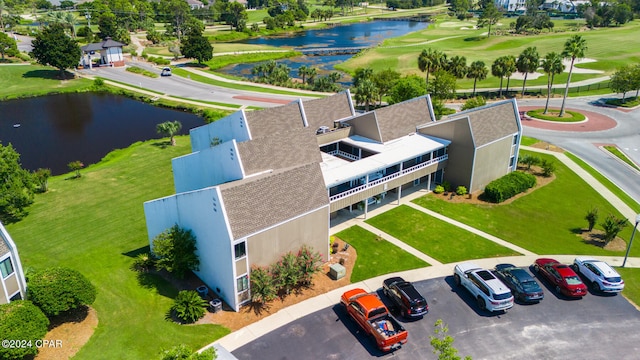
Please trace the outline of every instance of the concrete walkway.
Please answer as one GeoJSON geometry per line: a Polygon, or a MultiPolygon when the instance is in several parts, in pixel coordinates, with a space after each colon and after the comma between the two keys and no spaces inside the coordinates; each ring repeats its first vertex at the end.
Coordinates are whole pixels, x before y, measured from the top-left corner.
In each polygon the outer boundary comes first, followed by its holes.
{"type": "MultiPolygon", "coordinates": [[[[500,263],[509,263],[525,267],[531,265],[538,257],[551,257],[563,263],[572,263],[577,255],[537,254],[462,223],[414,204],[410,201],[427,194],[429,190],[422,188],[415,188],[405,192],[401,199],[387,197],[384,202],[366,213],[354,211],[355,214],[340,214],[333,222],[329,233],[334,234],[352,226],[357,225],[375,234],[380,234],[386,240],[432,265],[433,266],[384,275],[347,285],[343,287],[301,302],[279,311],[272,315],[232,333],[207,346],[203,349],[213,346],[227,350],[220,359],[236,359],[229,353],[279,327],[322,309],[334,305],[340,301],[341,294],[350,289],[359,288],[372,292],[380,288],[383,280],[393,276],[400,276],[409,281],[419,281],[452,275],[456,263],[443,264],[414,248],[370,225],[365,222],[366,218],[375,216],[403,204],[485,238],[489,240],[523,254],[523,256],[477,259],[471,261],[484,268],[491,268],[500,263]]],[[[564,154],[521,145],[522,149],[553,155],[583,179],[604,197],[634,224],[636,213],[593,177],[576,164],[564,154]]],[[[593,256],[614,266],[621,266],[624,258],[619,256],[593,256]]],[[[640,258],[629,258],[625,267],[640,268],[640,258]]]]}

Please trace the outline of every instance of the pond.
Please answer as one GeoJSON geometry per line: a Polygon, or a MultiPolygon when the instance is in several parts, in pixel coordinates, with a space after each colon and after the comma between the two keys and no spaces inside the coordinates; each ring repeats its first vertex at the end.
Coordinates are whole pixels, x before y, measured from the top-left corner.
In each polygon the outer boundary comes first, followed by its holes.
{"type": "MultiPolygon", "coordinates": [[[[371,47],[381,43],[386,39],[396,37],[428,28],[429,22],[405,21],[371,21],[337,26],[329,28],[316,30],[309,30],[285,37],[264,37],[249,39],[241,41],[243,43],[276,46],[275,47],[296,49],[362,47],[371,47]]],[[[304,56],[280,60],[276,62],[284,64],[291,68],[290,77],[298,77],[298,68],[303,65],[317,68],[320,75],[324,75],[335,70],[334,66],[347,60],[355,55],[331,55],[329,56],[304,56]]],[[[225,67],[217,71],[232,75],[249,78],[253,77],[250,70],[259,63],[238,64],[225,67]]],[[[344,78],[340,81],[347,86],[350,82],[350,78],[344,78]]]]}
{"type": "Polygon", "coordinates": [[[190,129],[204,124],[204,119],[191,113],[158,107],[121,96],[102,94],[82,93],[84,94],[64,94],[0,102],[0,142],[6,147],[10,142],[19,154],[23,168],[34,170],[41,168],[49,168],[55,176],[69,171],[67,166],[69,162],[78,160],[87,165],[100,161],[106,154],[115,149],[124,148],[136,142],[163,137],[156,132],[156,125],[166,121],[181,121],[182,127],[181,134],[188,134],[190,129]]]}

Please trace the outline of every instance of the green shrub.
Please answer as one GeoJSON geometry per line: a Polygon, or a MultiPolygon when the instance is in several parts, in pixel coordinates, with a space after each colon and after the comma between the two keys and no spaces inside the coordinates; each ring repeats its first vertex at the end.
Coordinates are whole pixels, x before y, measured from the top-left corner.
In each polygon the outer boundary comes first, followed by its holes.
{"type": "Polygon", "coordinates": [[[208,360],[217,359],[217,354],[215,348],[211,347],[204,351],[200,353],[195,352],[190,348],[183,344],[172,347],[173,348],[163,351],[160,357],[160,360],[208,360]]]}
{"type": "Polygon", "coordinates": [[[158,76],[158,74],[152,72],[135,66],[130,66],[126,68],[126,71],[134,73],[153,78],[157,78],[158,76]]]}
{"type": "Polygon", "coordinates": [[[541,163],[542,171],[542,175],[545,177],[550,177],[556,169],[554,161],[550,161],[546,159],[543,159],[541,163]]]}
{"type": "Polygon", "coordinates": [[[462,196],[462,195],[466,195],[467,193],[468,192],[466,187],[464,186],[458,186],[456,189],[456,194],[462,196]]]}
{"type": "Polygon", "coordinates": [[[442,187],[443,187],[445,192],[449,192],[451,189],[451,185],[449,181],[446,180],[442,182],[442,187]]]}
{"type": "Polygon", "coordinates": [[[484,97],[480,96],[475,96],[477,97],[470,98],[464,103],[461,109],[462,110],[466,110],[475,108],[480,107],[486,105],[486,100],[484,97]]]}
{"type": "Polygon", "coordinates": [[[252,302],[260,304],[264,304],[275,299],[277,296],[277,289],[274,282],[274,278],[267,268],[261,267],[252,268],[250,277],[252,302]]]}
{"type": "Polygon", "coordinates": [[[313,276],[321,270],[321,255],[317,252],[315,252],[308,246],[304,244],[298,252],[296,261],[299,268],[300,274],[300,278],[299,283],[306,286],[312,285],[313,276]]]}
{"type": "Polygon", "coordinates": [[[21,300],[17,300],[7,304],[0,305],[0,336],[1,340],[13,340],[24,341],[32,346],[19,346],[15,347],[3,346],[0,347],[0,359],[14,360],[23,359],[37,354],[38,348],[35,344],[36,341],[43,339],[47,332],[49,324],[49,320],[38,307],[34,305],[31,301],[21,300]]]}
{"type": "Polygon", "coordinates": [[[187,271],[199,269],[199,259],[195,253],[196,249],[196,239],[191,230],[182,229],[177,224],[155,237],[153,241],[153,255],[157,258],[156,265],[158,269],[164,269],[170,272],[175,276],[179,278],[183,278],[187,271]]]}
{"type": "Polygon", "coordinates": [[[190,290],[183,290],[178,293],[171,308],[171,312],[182,321],[186,323],[192,323],[203,317],[208,303],[203,299],[200,296],[196,291],[190,290]]]}
{"type": "Polygon", "coordinates": [[[489,183],[484,190],[484,195],[489,202],[499,203],[504,201],[535,186],[536,182],[536,177],[530,174],[517,171],[514,171],[504,176],[489,183]]]}
{"type": "Polygon", "coordinates": [[[588,231],[591,232],[597,222],[598,216],[598,208],[596,207],[592,207],[587,213],[584,219],[588,221],[588,231]]]}
{"type": "Polygon", "coordinates": [[[623,230],[628,224],[628,220],[624,218],[617,218],[614,214],[609,214],[601,225],[605,233],[604,236],[605,245],[606,245],[617,236],[619,232],[623,230]]]}
{"type": "Polygon", "coordinates": [[[55,268],[50,268],[38,271],[29,276],[28,283],[29,295],[29,299],[43,311],[43,313],[49,317],[54,316],[79,307],[92,304],[95,300],[96,296],[96,289],[92,283],[83,275],[79,272],[72,269],[59,267],[55,268]]]}
{"type": "MultiPolygon", "coordinates": [[[[160,57],[148,56],[146,59],[149,61],[158,65],[168,65],[170,64],[170,60],[160,57]]],[[[143,54],[143,58],[144,56],[146,54],[143,54]]]]}
{"type": "Polygon", "coordinates": [[[132,267],[135,271],[143,272],[147,272],[151,270],[155,265],[155,260],[152,254],[148,253],[142,253],[137,256],[134,260],[132,267]]]}
{"type": "Polygon", "coordinates": [[[527,170],[531,170],[530,169],[532,165],[537,165],[541,163],[541,159],[539,157],[530,155],[531,154],[527,154],[523,156],[518,158],[518,162],[527,166],[527,170]]]}
{"type": "Polygon", "coordinates": [[[95,80],[93,82],[93,86],[98,88],[104,86],[104,80],[101,78],[95,78],[95,80]]]}
{"type": "Polygon", "coordinates": [[[441,194],[445,191],[443,186],[442,185],[438,185],[434,188],[433,192],[437,194],[441,194]]]}

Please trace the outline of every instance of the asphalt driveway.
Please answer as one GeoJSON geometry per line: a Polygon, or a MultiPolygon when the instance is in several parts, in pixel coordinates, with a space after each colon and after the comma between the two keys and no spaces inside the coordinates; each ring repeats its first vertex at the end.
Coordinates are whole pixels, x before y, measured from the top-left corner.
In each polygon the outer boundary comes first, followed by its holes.
{"type": "Polygon", "coordinates": [[[456,289],[450,276],[413,283],[416,287],[429,301],[430,311],[421,321],[402,321],[409,334],[409,341],[402,349],[390,354],[380,353],[371,339],[363,334],[354,322],[349,319],[340,305],[323,309],[279,328],[233,351],[233,355],[240,359],[364,359],[377,357],[399,359],[435,359],[429,340],[435,320],[442,319],[449,325],[449,334],[455,338],[454,346],[458,349],[461,356],[471,355],[474,359],[521,359],[525,358],[556,359],[582,358],[587,359],[637,359],[640,348],[640,312],[621,296],[600,295],[591,293],[579,300],[570,300],[556,296],[544,284],[545,298],[541,303],[533,305],[516,305],[506,313],[494,314],[479,311],[473,298],[463,289],[456,289]]]}

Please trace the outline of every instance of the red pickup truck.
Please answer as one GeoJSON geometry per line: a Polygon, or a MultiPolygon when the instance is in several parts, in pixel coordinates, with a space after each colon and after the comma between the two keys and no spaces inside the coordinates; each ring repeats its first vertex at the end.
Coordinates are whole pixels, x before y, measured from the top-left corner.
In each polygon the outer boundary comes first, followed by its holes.
{"type": "Polygon", "coordinates": [[[407,342],[408,333],[389,313],[385,306],[376,294],[366,292],[365,290],[357,288],[344,293],[341,298],[341,304],[345,307],[347,312],[366,333],[373,336],[379,349],[386,352],[398,349],[407,342]]]}

